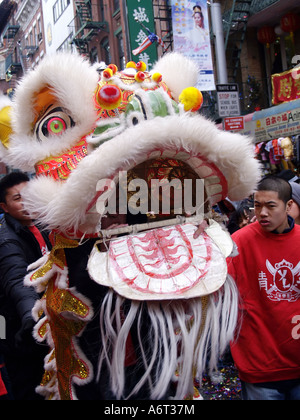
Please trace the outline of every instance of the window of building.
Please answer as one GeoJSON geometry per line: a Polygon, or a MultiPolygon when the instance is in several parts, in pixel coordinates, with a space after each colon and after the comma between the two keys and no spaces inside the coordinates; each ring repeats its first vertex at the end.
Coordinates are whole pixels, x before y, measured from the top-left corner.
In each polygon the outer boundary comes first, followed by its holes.
{"type": "Polygon", "coordinates": [[[91,64],[96,63],[99,61],[98,58],[98,52],[96,47],[93,47],[90,53],[90,58],[91,64]]]}
{"type": "Polygon", "coordinates": [[[53,7],[53,16],[54,24],[58,20],[61,14],[61,4],[60,0],[56,1],[56,2],[53,7]]]}
{"type": "Polygon", "coordinates": [[[107,65],[111,63],[111,60],[110,49],[108,37],[106,37],[101,41],[101,45],[102,53],[104,53],[103,57],[105,62],[107,65]]]}
{"type": "Polygon", "coordinates": [[[118,44],[119,60],[121,68],[122,69],[124,69],[126,64],[125,60],[125,56],[123,42],[123,33],[120,31],[117,35],[118,44]]]}
{"type": "Polygon", "coordinates": [[[36,23],[34,23],[33,28],[33,44],[34,46],[38,44],[37,33],[38,35],[36,23]]]}
{"type": "Polygon", "coordinates": [[[101,0],[99,1],[100,9],[100,20],[104,21],[104,5],[103,0],[101,0]]]}
{"type": "Polygon", "coordinates": [[[55,24],[57,21],[66,9],[70,3],[70,0],[57,0],[54,5],[53,8],[53,18],[55,24]]]}
{"type": "Polygon", "coordinates": [[[33,46],[34,45],[33,34],[32,28],[29,33],[29,37],[28,38],[30,47],[31,46],[33,46]]]}
{"type": "Polygon", "coordinates": [[[118,11],[120,8],[120,4],[119,0],[114,0],[114,12],[118,11]]]}
{"type": "Polygon", "coordinates": [[[62,8],[62,12],[67,8],[70,3],[70,0],[61,0],[62,8]]]}
{"type": "Polygon", "coordinates": [[[74,36],[73,32],[71,32],[61,45],[59,47],[57,50],[58,51],[69,51],[74,52],[74,47],[72,43],[70,42],[72,41],[74,36]]]}
{"type": "Polygon", "coordinates": [[[38,32],[37,36],[38,38],[38,42],[41,42],[43,37],[42,32],[43,34],[42,30],[42,26],[41,17],[38,17],[37,22],[38,32]]]}

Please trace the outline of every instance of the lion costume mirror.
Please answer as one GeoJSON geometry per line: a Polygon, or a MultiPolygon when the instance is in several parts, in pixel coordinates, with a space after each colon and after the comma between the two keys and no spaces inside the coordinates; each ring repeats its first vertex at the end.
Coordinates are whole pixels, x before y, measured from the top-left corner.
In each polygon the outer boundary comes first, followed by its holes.
{"type": "Polygon", "coordinates": [[[212,372],[217,368],[218,359],[233,337],[237,320],[237,291],[227,272],[226,259],[233,251],[234,246],[229,235],[215,219],[212,207],[222,199],[240,200],[251,194],[259,178],[259,169],[250,140],[244,136],[221,131],[196,111],[202,106],[202,95],[195,87],[198,68],[190,61],[176,53],[167,54],[159,60],[151,74],[147,72],[144,63],[129,62],[125,70],[119,72],[114,64],[100,71],[81,57],[65,53],[45,57],[36,69],[26,74],[17,87],[11,108],[3,104],[11,126],[1,130],[1,157],[4,162],[16,168],[37,173],[26,189],[24,196],[25,205],[30,214],[50,230],[53,244],[53,250],[30,268],[24,284],[45,293],[34,309],[36,340],[49,344],[49,354],[45,361],[45,375],[37,390],[48,399],[137,399],[194,398],[193,379],[202,377],[205,368],[212,372]]]}

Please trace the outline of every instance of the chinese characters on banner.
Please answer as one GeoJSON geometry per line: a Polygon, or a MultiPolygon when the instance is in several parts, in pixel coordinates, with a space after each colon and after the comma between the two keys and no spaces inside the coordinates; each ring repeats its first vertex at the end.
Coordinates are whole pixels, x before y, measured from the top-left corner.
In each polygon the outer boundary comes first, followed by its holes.
{"type": "Polygon", "coordinates": [[[210,33],[207,4],[206,0],[191,1],[183,0],[172,0],[172,14],[174,41],[174,50],[183,54],[196,62],[199,68],[199,78],[197,88],[202,91],[210,91],[216,89],[215,84],[211,49],[210,38],[210,33]]]}
{"type": "Polygon", "coordinates": [[[272,75],[272,82],[273,96],[272,100],[274,105],[280,104],[281,103],[291,101],[300,98],[300,68],[296,67],[295,69],[284,72],[284,73],[272,75]]]}
{"type": "MultiPolygon", "coordinates": [[[[153,33],[155,33],[154,17],[152,0],[127,0],[128,23],[129,29],[130,43],[130,47],[131,51],[136,49],[147,39],[149,34],[143,25],[153,33]],[[142,26],[138,23],[141,22],[142,26]]],[[[151,70],[154,64],[157,60],[157,43],[155,42],[139,54],[137,54],[136,59],[134,57],[134,61],[141,61],[145,62],[147,66],[147,70],[151,70]]]]}
{"type": "Polygon", "coordinates": [[[254,133],[256,142],[259,142],[274,139],[281,137],[285,137],[295,135],[299,133],[300,129],[300,108],[296,108],[291,110],[282,112],[277,114],[260,118],[254,121],[255,126],[254,133]]]}

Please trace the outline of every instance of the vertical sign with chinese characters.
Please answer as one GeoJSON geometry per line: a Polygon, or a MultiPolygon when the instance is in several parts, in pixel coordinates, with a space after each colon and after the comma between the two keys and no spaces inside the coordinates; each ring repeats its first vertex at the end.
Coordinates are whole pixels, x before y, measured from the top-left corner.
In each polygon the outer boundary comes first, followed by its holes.
{"type": "MultiPolygon", "coordinates": [[[[155,33],[154,17],[152,0],[127,0],[128,23],[129,29],[131,51],[140,46],[143,42],[148,37],[149,33],[145,28],[149,29],[153,33],[155,33]],[[137,22],[141,22],[142,26],[137,22]]],[[[145,50],[136,56],[138,61],[142,61],[146,63],[148,71],[149,69],[150,71],[154,64],[157,60],[157,45],[156,41],[145,50]]]]}
{"type": "Polygon", "coordinates": [[[206,91],[216,90],[214,76],[210,38],[210,30],[209,26],[207,0],[196,0],[192,1],[184,0],[172,0],[172,14],[174,41],[174,50],[183,54],[197,63],[199,70],[199,78],[197,86],[199,90],[206,91]]]}

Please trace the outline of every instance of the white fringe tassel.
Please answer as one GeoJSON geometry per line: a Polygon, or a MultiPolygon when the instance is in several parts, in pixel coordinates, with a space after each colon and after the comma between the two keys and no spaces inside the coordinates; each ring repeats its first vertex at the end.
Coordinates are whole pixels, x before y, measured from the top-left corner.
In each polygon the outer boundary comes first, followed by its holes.
{"type": "Polygon", "coordinates": [[[193,395],[193,380],[196,376],[201,382],[204,371],[208,370],[210,374],[217,370],[218,361],[234,337],[238,314],[238,293],[234,282],[229,275],[224,285],[219,291],[206,297],[187,300],[182,300],[155,302],[146,302],[150,323],[147,337],[142,336],[141,326],[143,310],[143,303],[136,301],[130,302],[130,308],[124,320],[122,320],[122,309],[125,299],[119,296],[114,299],[115,293],[111,290],[104,300],[100,314],[100,325],[103,344],[103,349],[99,356],[99,360],[97,380],[101,380],[101,369],[104,362],[107,364],[111,380],[111,388],[114,392],[117,399],[128,399],[132,397],[147,383],[150,390],[150,398],[154,400],[163,398],[170,384],[174,380],[175,372],[179,371],[174,399],[180,400],[189,395],[193,395]],[[134,322],[136,322],[141,358],[138,362],[143,364],[145,372],[129,395],[125,395],[125,372],[124,368],[126,353],[126,345],[127,339],[134,322]],[[145,355],[149,353],[149,347],[151,345],[150,358],[145,355]]]}

